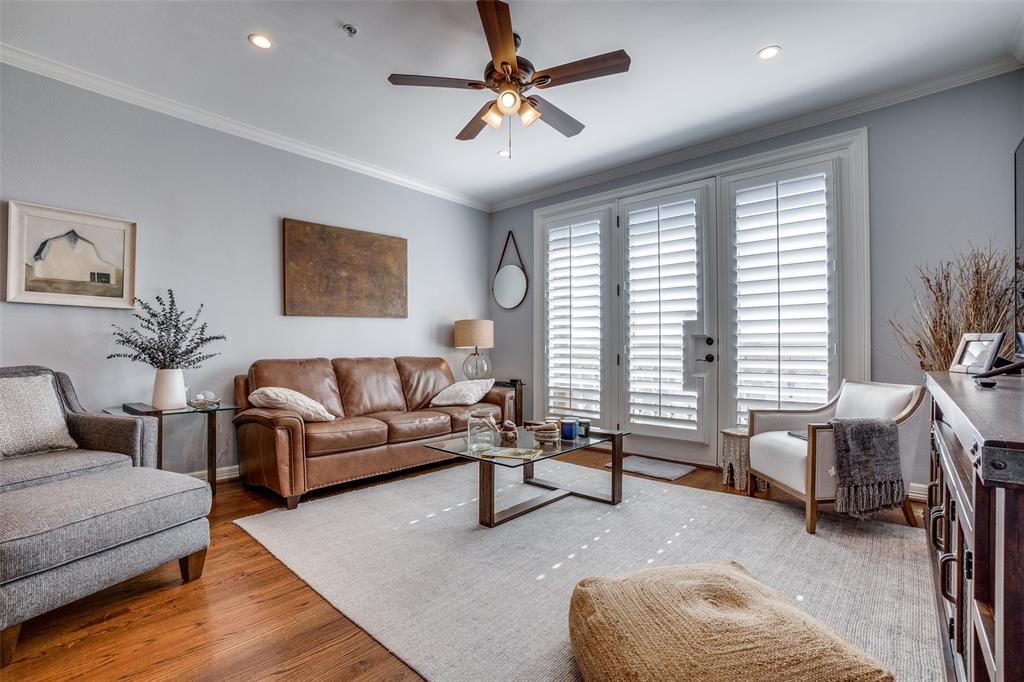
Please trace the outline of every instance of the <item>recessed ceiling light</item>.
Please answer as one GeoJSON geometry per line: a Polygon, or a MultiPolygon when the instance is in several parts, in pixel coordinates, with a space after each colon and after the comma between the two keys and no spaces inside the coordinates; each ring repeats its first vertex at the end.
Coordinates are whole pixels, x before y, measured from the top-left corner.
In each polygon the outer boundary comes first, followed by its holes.
{"type": "Polygon", "coordinates": [[[777,45],[771,45],[765,47],[758,51],[757,55],[762,60],[768,60],[774,58],[781,52],[782,48],[777,45]]]}
{"type": "Polygon", "coordinates": [[[248,36],[248,41],[254,46],[260,49],[269,49],[273,47],[273,43],[269,37],[263,34],[253,33],[248,36]]]}

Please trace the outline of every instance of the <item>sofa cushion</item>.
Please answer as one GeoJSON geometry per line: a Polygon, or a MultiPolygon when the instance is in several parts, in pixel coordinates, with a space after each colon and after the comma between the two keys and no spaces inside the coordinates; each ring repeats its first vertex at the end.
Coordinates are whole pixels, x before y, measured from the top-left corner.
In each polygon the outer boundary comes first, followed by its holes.
{"type": "Polygon", "coordinates": [[[333,453],[385,444],[388,436],[388,427],[384,422],[366,417],[348,417],[328,422],[305,423],[305,435],[306,455],[313,456],[333,453]]]}
{"type": "Polygon", "coordinates": [[[132,467],[75,477],[12,491],[0,496],[0,584],[53,568],[205,516],[210,511],[211,497],[210,488],[205,482],[183,474],[138,467],[132,467]]]}
{"type": "Polygon", "coordinates": [[[336,417],[325,409],[323,405],[299,392],[283,387],[263,387],[255,390],[247,398],[248,402],[255,406],[273,409],[286,409],[295,412],[306,422],[324,422],[333,421],[336,417]]]}
{"type": "Polygon", "coordinates": [[[477,379],[456,382],[443,390],[432,399],[430,403],[431,408],[443,406],[466,406],[478,403],[490,391],[494,384],[494,379],[477,379]]]}
{"type": "Polygon", "coordinates": [[[614,577],[585,578],[575,586],[569,605],[569,631],[571,644],[583,678],[589,682],[617,682],[621,680],[699,680],[703,682],[730,682],[753,678],[787,682],[891,682],[895,677],[877,661],[847,642],[796,606],[792,599],[756,581],[739,563],[712,563],[658,568],[614,577]]]}
{"type": "Polygon", "coordinates": [[[72,477],[117,469],[132,467],[132,458],[124,454],[93,450],[76,449],[72,450],[56,451],[6,458],[0,466],[0,493],[38,485],[72,477]]]}
{"type": "Polygon", "coordinates": [[[407,409],[405,397],[400,376],[393,358],[337,358],[333,363],[346,412],[349,416],[361,416],[384,411],[403,411],[407,409]]]}
{"type": "Polygon", "coordinates": [[[345,417],[336,376],[330,361],[325,358],[282,360],[277,359],[259,360],[253,363],[249,371],[249,391],[265,387],[283,387],[297,391],[324,406],[328,412],[337,417],[345,417]]]}
{"type": "Polygon", "coordinates": [[[477,410],[485,411],[492,415],[497,422],[501,422],[502,411],[500,406],[490,403],[475,403],[477,404],[466,406],[432,407],[430,411],[441,412],[449,415],[451,419],[451,428],[452,432],[458,432],[466,429],[468,425],[468,420],[471,414],[477,410]]]}
{"type": "Polygon", "coordinates": [[[451,420],[450,415],[435,411],[390,411],[373,413],[370,416],[387,424],[388,430],[388,443],[396,443],[434,436],[444,435],[451,432],[451,420]]]}
{"type": "Polygon", "coordinates": [[[432,398],[441,391],[454,383],[454,377],[446,361],[439,357],[396,357],[395,361],[402,383],[408,410],[421,410],[428,406],[432,398]]]}
{"type": "Polygon", "coordinates": [[[35,375],[6,377],[0,378],[0,413],[4,417],[0,422],[0,459],[43,451],[77,448],[77,444],[69,435],[62,406],[57,393],[55,378],[52,374],[37,374],[35,375]]]}

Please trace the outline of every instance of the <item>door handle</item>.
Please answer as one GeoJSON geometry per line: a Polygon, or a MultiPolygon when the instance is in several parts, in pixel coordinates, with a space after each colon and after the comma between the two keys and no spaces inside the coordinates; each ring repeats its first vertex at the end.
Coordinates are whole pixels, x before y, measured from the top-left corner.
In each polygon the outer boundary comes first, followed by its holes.
{"type": "Polygon", "coordinates": [[[715,361],[715,355],[711,353],[709,353],[705,355],[704,360],[706,362],[711,363],[715,361]]]}

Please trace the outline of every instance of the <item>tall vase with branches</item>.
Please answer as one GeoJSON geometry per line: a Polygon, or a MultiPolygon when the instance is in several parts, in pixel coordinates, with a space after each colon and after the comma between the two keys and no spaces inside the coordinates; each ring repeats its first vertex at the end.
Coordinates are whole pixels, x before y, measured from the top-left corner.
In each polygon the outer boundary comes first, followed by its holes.
{"type": "Polygon", "coordinates": [[[155,295],[155,305],[137,298],[133,300],[139,311],[132,314],[138,322],[138,327],[126,328],[112,324],[115,343],[129,350],[108,355],[107,359],[123,358],[149,365],[157,370],[153,390],[152,405],[159,409],[174,409],[186,406],[183,370],[200,368],[202,363],[220,354],[206,350],[211,343],[226,340],[225,335],[208,335],[206,322],[198,322],[204,307],[202,304],[191,316],[178,307],[173,290],[168,288],[165,296],[155,295]]]}
{"type": "MultiPolygon", "coordinates": [[[[963,333],[1013,332],[1015,316],[1015,296],[1024,293],[1017,290],[1023,280],[1015,279],[1014,270],[1022,265],[1008,252],[996,249],[991,244],[987,247],[973,247],[965,253],[932,266],[919,266],[917,270],[922,284],[922,290],[915,290],[913,315],[907,322],[889,321],[900,344],[908,356],[915,359],[923,371],[943,371],[950,366],[963,333]]],[[[1013,333],[1009,333],[1002,354],[1012,354],[1013,333]]],[[[1021,317],[1023,311],[1017,310],[1017,318],[1021,317]]]]}

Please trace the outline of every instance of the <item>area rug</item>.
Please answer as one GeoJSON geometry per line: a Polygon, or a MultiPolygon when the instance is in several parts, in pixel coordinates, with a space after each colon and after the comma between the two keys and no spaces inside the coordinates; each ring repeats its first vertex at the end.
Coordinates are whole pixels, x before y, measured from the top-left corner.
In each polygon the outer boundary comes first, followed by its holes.
{"type": "MultiPolygon", "coordinates": [[[[636,473],[669,481],[673,481],[695,471],[696,467],[689,465],[635,455],[631,455],[623,458],[623,470],[632,473],[636,473]]],[[[607,470],[611,467],[610,463],[605,466],[607,470]]]]}
{"type": "MultiPolygon", "coordinates": [[[[715,560],[734,560],[892,669],[901,681],[941,680],[941,658],[924,533],[918,528],[821,514],[816,535],[806,534],[801,506],[711,492],[625,476],[623,503],[615,507],[571,496],[492,529],[477,525],[477,466],[468,464],[302,504],[295,510],[276,509],[236,522],[329,602],[429,681],[579,680],[567,633],[567,607],[574,584],[582,577],[622,573],[650,567],[715,560]]],[[[536,464],[538,477],[606,489],[609,473],[551,460],[536,464]]],[[[520,470],[497,467],[499,508],[536,495],[540,489],[522,484],[520,470]]]]}

